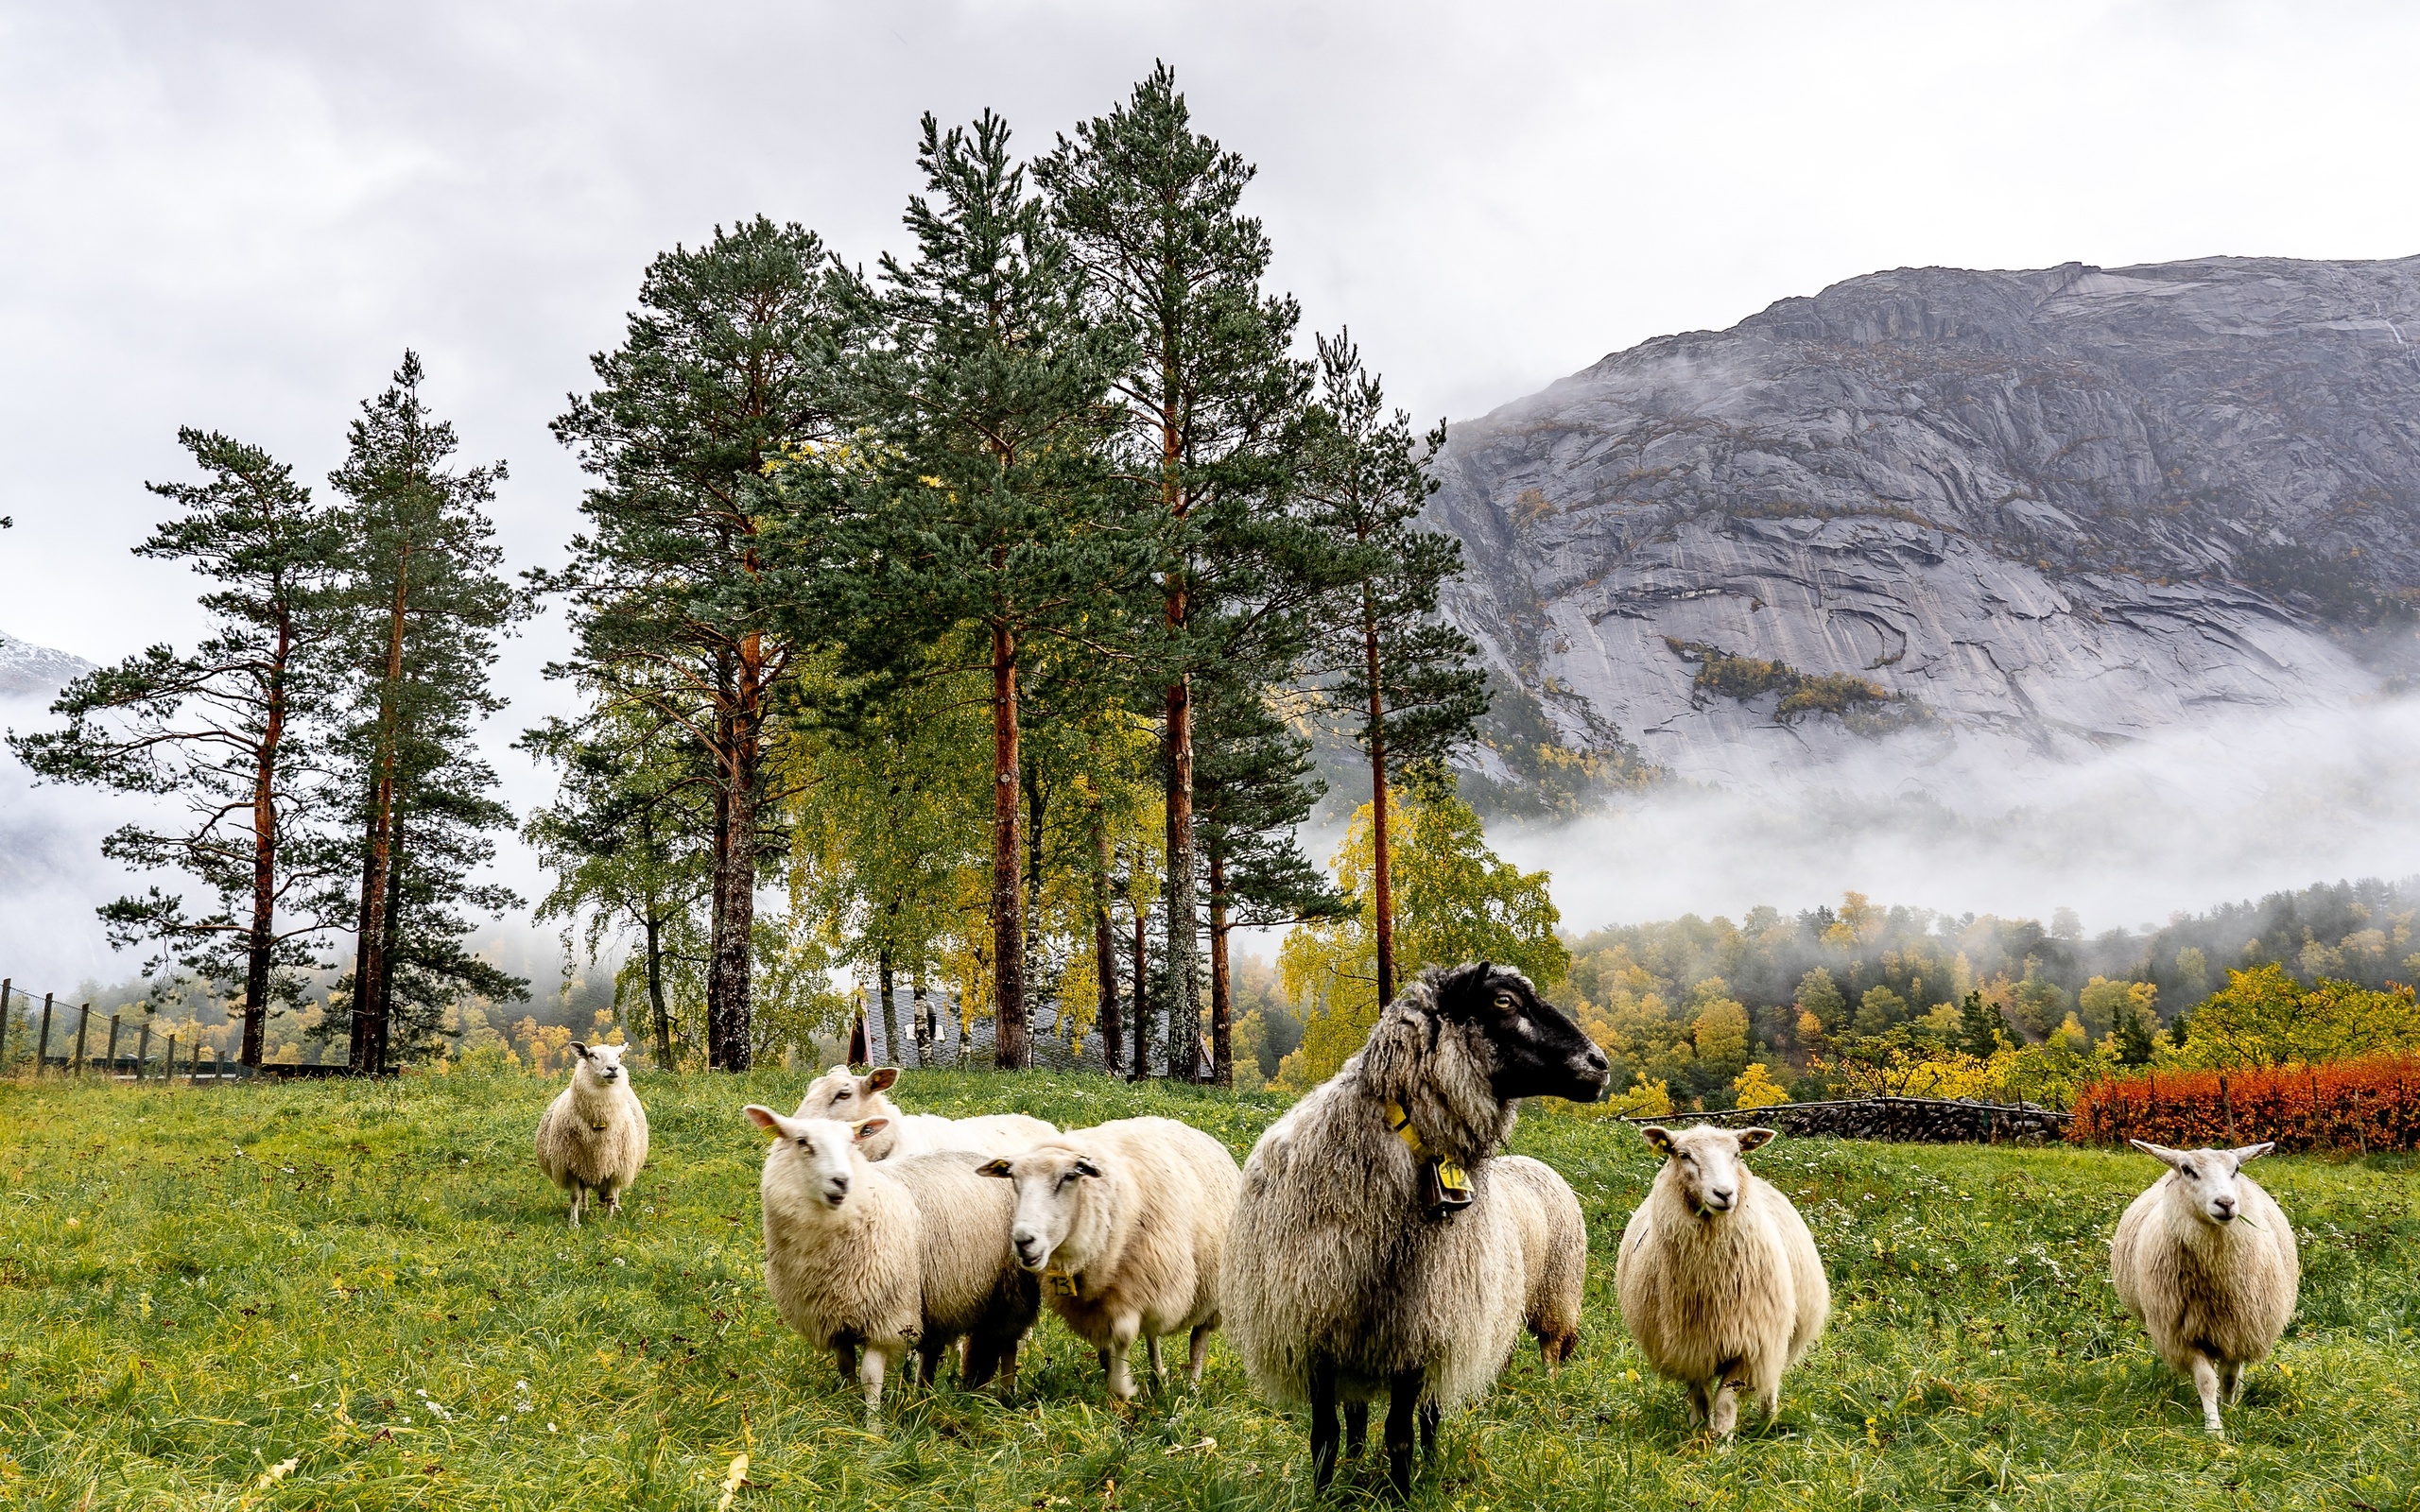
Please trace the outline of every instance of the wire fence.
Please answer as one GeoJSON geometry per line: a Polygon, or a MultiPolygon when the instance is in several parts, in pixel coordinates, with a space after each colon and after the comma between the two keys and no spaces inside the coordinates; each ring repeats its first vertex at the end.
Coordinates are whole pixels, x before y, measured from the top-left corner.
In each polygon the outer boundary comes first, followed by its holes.
{"type": "Polygon", "coordinates": [[[190,1086],[248,1079],[250,1072],[220,1054],[216,1047],[181,1040],[179,1034],[157,1035],[147,1019],[130,1024],[119,1011],[95,1016],[91,1003],[71,1004],[47,991],[37,998],[30,990],[16,988],[12,979],[0,979],[0,1075],[24,1079],[96,1076],[137,1083],[153,1082],[164,1086],[182,1077],[190,1086]]]}

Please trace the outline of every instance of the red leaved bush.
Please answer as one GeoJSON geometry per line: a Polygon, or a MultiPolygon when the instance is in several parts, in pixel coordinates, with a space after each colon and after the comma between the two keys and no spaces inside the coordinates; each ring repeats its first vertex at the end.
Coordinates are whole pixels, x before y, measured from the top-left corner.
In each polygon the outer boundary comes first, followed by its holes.
{"type": "Polygon", "coordinates": [[[2230,1147],[2273,1140],[2284,1150],[2407,1150],[2420,1148],[2420,1057],[2402,1054],[2325,1064],[2198,1071],[2153,1071],[2094,1084],[2079,1091],[2066,1137],[2076,1143],[2116,1143],[2134,1137],[2174,1148],[2230,1147]]]}

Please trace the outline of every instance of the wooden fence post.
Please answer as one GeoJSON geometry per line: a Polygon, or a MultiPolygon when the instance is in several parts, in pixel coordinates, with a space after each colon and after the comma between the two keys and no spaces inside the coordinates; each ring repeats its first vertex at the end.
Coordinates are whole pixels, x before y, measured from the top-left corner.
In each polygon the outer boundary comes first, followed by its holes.
{"type": "Polygon", "coordinates": [[[174,1034],[167,1036],[164,1080],[172,1086],[174,1077],[177,1042],[177,1038],[174,1034]]]}
{"type": "Polygon", "coordinates": [[[43,1074],[45,1068],[48,1040],[51,1029],[53,1014],[53,994],[45,991],[35,1071],[37,1076],[43,1074]]]}
{"type": "Polygon", "coordinates": [[[151,1030],[148,1021],[140,1026],[136,1055],[136,1062],[133,1079],[139,1084],[145,1080],[147,1069],[147,1050],[151,1030]]]}
{"type": "Polygon", "coordinates": [[[6,1074],[6,1045],[11,1000],[12,978],[0,978],[0,1074],[6,1074]]]}
{"type": "Polygon", "coordinates": [[[107,1075],[113,1079],[116,1073],[116,1056],[120,1026],[120,1014],[112,1013],[109,1018],[109,1032],[105,1063],[107,1075]]]}
{"type": "Polygon", "coordinates": [[[84,1069],[86,1044],[91,1005],[88,1003],[80,1006],[76,1043],[71,1068],[71,1075],[80,1076],[84,1069]]]}

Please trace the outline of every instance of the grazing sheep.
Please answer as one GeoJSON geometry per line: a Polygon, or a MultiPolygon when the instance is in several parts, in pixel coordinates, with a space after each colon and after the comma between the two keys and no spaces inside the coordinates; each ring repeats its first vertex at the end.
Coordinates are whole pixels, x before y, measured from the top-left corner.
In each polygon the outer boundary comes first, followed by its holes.
{"type": "Polygon", "coordinates": [[[1518,1098],[1547,1094],[1591,1102],[1602,1093],[1609,1071],[1603,1054],[1516,971],[1481,962],[1423,971],[1380,1015],[1361,1050],[1265,1132],[1248,1159],[1219,1287],[1228,1331],[1256,1385],[1270,1399],[1309,1402],[1314,1482],[1326,1486],[1337,1459],[1339,1402],[1345,1404],[1350,1452],[1359,1450],[1371,1400],[1389,1398],[1386,1440],[1393,1490],[1409,1494],[1415,1408],[1425,1443],[1433,1450],[1439,1414],[1488,1386],[1520,1336],[1527,1289],[1517,1215],[1499,1193],[1495,1157],[1514,1124],[1518,1098]]]}
{"type": "Polygon", "coordinates": [[[1525,1325],[1541,1346],[1542,1356],[1550,1375],[1568,1357],[1579,1342],[1586,1265],[1587,1238],[1582,1210],[1567,1183],[1550,1167],[1528,1157],[1503,1156],[1490,1165],[1497,1192],[1508,1200],[1516,1219],[1527,1277],[1525,1325]]]}
{"type": "Polygon", "coordinates": [[[1625,1228],[1616,1263],[1616,1288],[1623,1320],[1655,1370],[1685,1386],[1692,1423],[1704,1422],[1717,1437],[1731,1435],[1737,1423],[1737,1393],[1744,1388],[1759,1399],[1768,1423],[1778,1411],[1781,1376],[1803,1357],[1822,1332],[1829,1309],[1828,1284],[1811,1233],[1789,1198],[1748,1170],[1737,1158],[1775,1137],[1773,1129],[1699,1126],[1676,1133],[1650,1125],[1642,1131],[1649,1143],[1667,1158],[1649,1193],[1625,1228]]]}
{"type": "Polygon", "coordinates": [[[1038,1288],[1009,1248],[1010,1194],[976,1174],[981,1158],[969,1152],[946,1152],[875,1164],[864,1159],[858,1144],[884,1132],[878,1118],[853,1126],[832,1120],[788,1118],[752,1104],[746,1116],[779,1136],[769,1149],[761,1182],[768,1287],[784,1320],[817,1348],[832,1349],[844,1381],[854,1376],[862,1385],[869,1424],[876,1419],[885,1376],[914,1349],[921,1357],[920,1381],[931,1383],[943,1353],[961,1337],[969,1340],[960,1369],[965,1385],[981,1386],[997,1371],[1004,1387],[1013,1383],[1018,1346],[1038,1314],[1038,1288]]]}
{"type": "Polygon", "coordinates": [[[890,1121],[884,1133],[859,1146],[866,1159],[876,1161],[950,1150],[967,1150],[993,1157],[1011,1156],[1058,1133],[1056,1126],[1041,1119],[1014,1113],[952,1119],[931,1114],[903,1114],[885,1094],[900,1074],[897,1067],[881,1067],[861,1077],[838,1064],[809,1085],[793,1117],[828,1118],[851,1124],[878,1117],[890,1121]]]}
{"type": "Polygon", "coordinates": [[[600,1194],[610,1214],[620,1214],[622,1194],[635,1182],[648,1153],[648,1124],[621,1062],[626,1046],[607,1044],[588,1045],[576,1040],[570,1044],[577,1057],[570,1085],[554,1100],[541,1119],[534,1141],[537,1160],[549,1180],[572,1193],[569,1225],[579,1227],[590,1193],[600,1194]]]}
{"type": "Polygon", "coordinates": [[[2232,1405],[2239,1397],[2244,1367],[2267,1356],[2291,1317],[2297,1299],[2300,1259],[2292,1228],[2274,1201],[2256,1182],[2239,1173],[2243,1164],[2274,1149],[2273,1142],[2229,1150],[2176,1151],[2135,1140],[2129,1143],[2170,1167],[2168,1173],[2134,1201],[2120,1219],[2111,1244],[2112,1279],[2121,1302],[2145,1327],[2159,1357],[2196,1383],[2207,1433],[2221,1437],[2221,1400],[2232,1405]]]}
{"type": "Polygon", "coordinates": [[[1240,1180],[1233,1156],[1214,1138],[1172,1119],[1136,1117],[1071,1132],[981,1166],[982,1174],[1012,1181],[1015,1205],[1011,1242],[1022,1265],[1046,1279],[1045,1298],[1077,1334],[1095,1346],[1113,1394],[1124,1400],[1136,1395],[1127,1352],[1138,1335],[1146,1341],[1154,1381],[1163,1375],[1160,1338],[1189,1332],[1188,1383],[1199,1385],[1210,1332],[1220,1324],[1219,1283],[1222,1251],[1240,1180]]]}

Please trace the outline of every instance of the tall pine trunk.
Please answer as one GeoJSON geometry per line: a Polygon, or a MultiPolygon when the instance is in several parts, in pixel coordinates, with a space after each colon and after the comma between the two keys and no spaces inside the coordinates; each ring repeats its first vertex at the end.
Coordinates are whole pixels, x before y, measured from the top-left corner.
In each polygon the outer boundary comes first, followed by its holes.
{"type": "Polygon", "coordinates": [[[1148,991],[1147,911],[1138,900],[1133,911],[1132,1026],[1133,1044],[1130,1080],[1139,1082],[1149,1074],[1151,1017],[1148,991]]]}
{"type": "Polygon", "coordinates": [[[1115,1076],[1122,1066],[1123,1040],[1119,1012],[1116,952],[1109,903],[1110,848],[1106,824],[1097,803],[1093,812],[1094,842],[1094,942],[1098,990],[1098,1021],[1103,1039],[1104,1070],[1115,1076]]]}
{"type": "Polygon", "coordinates": [[[713,939],[709,976],[708,1040],[710,1069],[745,1072],[752,1059],[752,955],[756,862],[757,749],[764,709],[759,639],[752,633],[742,640],[736,660],[735,698],[727,722],[718,720],[728,742],[721,760],[723,842],[715,881],[717,932],[713,939]]]}
{"type": "Polygon", "coordinates": [[[1028,1064],[1020,829],[1021,813],[1017,643],[1013,630],[996,623],[992,629],[993,708],[994,730],[994,840],[991,910],[993,917],[995,981],[995,1066],[1006,1071],[1022,1069],[1028,1064]]]}
{"type": "Polygon", "coordinates": [[[386,910],[391,864],[392,815],[398,756],[401,687],[411,554],[406,544],[399,554],[389,620],[387,654],[381,682],[378,730],[366,821],[363,888],[359,912],[349,1063],[354,1072],[373,1074],[383,1070],[385,1038],[382,1025],[386,1008],[381,990],[386,975],[386,910]]]}
{"type": "Polygon", "coordinates": [[[892,1064],[900,1063],[898,1025],[895,1000],[895,976],[891,953],[887,946],[880,953],[878,960],[878,986],[881,996],[884,1042],[884,1061],[892,1064]]]}
{"type": "Polygon", "coordinates": [[[657,1064],[658,1068],[666,1071],[675,1069],[669,1019],[662,977],[661,918],[657,912],[654,900],[650,898],[645,927],[645,968],[657,1064]]]}
{"type": "Polygon", "coordinates": [[[253,808],[253,898],[248,943],[244,1016],[239,1063],[255,1068],[262,1062],[274,940],[275,882],[277,852],[275,799],[276,765],[285,729],[287,705],[286,670],[292,648],[291,624],[281,615],[268,679],[263,735],[255,747],[253,808]]]}
{"type": "Polygon", "coordinates": [[[1363,633],[1369,704],[1369,745],[1373,789],[1374,925],[1378,1002],[1382,1009],[1394,999],[1393,924],[1392,910],[1388,777],[1379,635],[1371,592],[1365,587],[1363,593],[1363,633]]]}
{"type": "MultiPolygon", "coordinates": [[[[1167,1074],[1188,1082],[1195,1078],[1201,1036],[1196,918],[1195,850],[1193,814],[1194,750],[1189,677],[1182,674],[1165,689],[1165,738],[1167,913],[1166,948],[1169,1004],[1167,1074]]],[[[1189,510],[1181,472],[1184,435],[1175,399],[1178,366],[1172,350],[1164,343],[1161,355],[1162,380],[1163,503],[1175,522],[1184,522],[1189,510]]],[[[1166,623],[1181,641],[1189,620],[1190,602],[1184,562],[1179,561],[1166,579],[1166,623]]]]}
{"type": "Polygon", "coordinates": [[[1223,852],[1215,840],[1208,848],[1209,885],[1209,939],[1211,961],[1210,990],[1214,1084],[1221,1088],[1232,1088],[1234,1081],[1231,980],[1228,949],[1228,917],[1223,852]]]}
{"type": "Polygon", "coordinates": [[[390,1064],[391,1032],[395,1020],[393,985],[402,944],[401,878],[406,853],[405,808],[399,792],[394,808],[378,991],[379,1012],[372,1025],[372,1067],[382,1072],[390,1064]]]}

